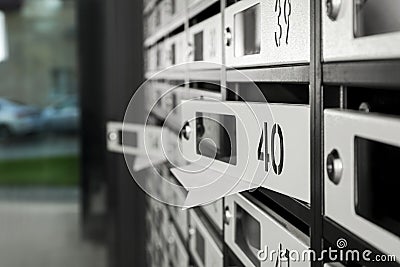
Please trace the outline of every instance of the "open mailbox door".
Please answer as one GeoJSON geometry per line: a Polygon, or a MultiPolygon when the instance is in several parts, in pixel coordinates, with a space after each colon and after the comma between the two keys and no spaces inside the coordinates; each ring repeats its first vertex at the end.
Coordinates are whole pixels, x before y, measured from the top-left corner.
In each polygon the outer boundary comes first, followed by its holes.
{"type": "Polygon", "coordinates": [[[167,138],[170,133],[167,129],[162,130],[162,128],[157,126],[116,122],[107,122],[107,149],[110,151],[127,155],[136,156],[133,167],[133,171],[139,171],[148,167],[164,162],[166,159],[166,154],[170,149],[168,142],[164,142],[168,145],[163,146],[162,141],[163,137],[167,138]]]}
{"type": "Polygon", "coordinates": [[[179,169],[175,168],[171,171],[189,192],[186,201],[188,207],[207,203],[222,197],[261,186],[306,202],[310,202],[309,162],[310,158],[309,143],[310,145],[309,105],[276,104],[241,102],[196,101],[187,101],[182,104],[182,116],[184,124],[181,136],[183,155],[191,164],[179,169]]]}

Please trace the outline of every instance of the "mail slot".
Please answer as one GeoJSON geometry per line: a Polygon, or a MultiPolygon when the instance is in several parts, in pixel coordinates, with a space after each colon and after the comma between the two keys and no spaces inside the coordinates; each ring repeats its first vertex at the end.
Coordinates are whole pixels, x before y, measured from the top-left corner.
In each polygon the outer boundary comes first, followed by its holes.
{"type": "Polygon", "coordinates": [[[265,266],[281,266],[280,264],[287,264],[287,266],[311,266],[310,262],[306,260],[298,260],[294,257],[287,256],[284,263],[280,257],[270,258],[271,250],[288,252],[293,251],[298,252],[300,255],[309,248],[309,238],[302,232],[293,226],[288,222],[271,211],[267,212],[239,194],[236,194],[225,198],[225,211],[226,215],[225,234],[225,242],[241,261],[246,266],[264,267],[265,266]],[[260,254],[260,250],[265,251],[260,254]],[[266,255],[267,257],[263,260],[266,255]]]}
{"type": "Polygon", "coordinates": [[[221,250],[216,243],[211,235],[208,230],[197,215],[195,211],[192,208],[190,211],[190,233],[189,248],[197,266],[202,267],[223,267],[223,254],[221,250]]]}
{"type": "Polygon", "coordinates": [[[400,212],[398,204],[398,189],[400,185],[397,166],[400,158],[400,121],[398,117],[384,115],[377,113],[368,113],[357,111],[349,111],[328,109],[324,111],[325,121],[325,212],[327,216],[383,252],[400,257],[400,212]]]}
{"type": "Polygon", "coordinates": [[[323,14],[322,21],[323,27],[322,31],[323,53],[323,57],[324,61],[361,60],[400,58],[400,19],[400,2],[396,0],[322,0],[323,14]]]}
{"type": "Polygon", "coordinates": [[[137,171],[162,163],[168,159],[175,160],[177,159],[175,148],[178,141],[178,137],[168,129],[163,129],[158,126],[139,124],[116,122],[107,122],[107,147],[108,151],[124,154],[126,156],[130,155],[135,157],[133,166],[133,170],[137,171]]]}
{"type": "MultiPolygon", "coordinates": [[[[189,52],[189,61],[194,62],[200,62],[202,61],[222,64],[221,29],[221,15],[217,14],[212,17],[190,27],[189,30],[189,42],[188,46],[189,52]]],[[[191,64],[189,68],[199,68],[204,65],[199,64],[195,65],[191,64]]],[[[214,66],[212,65],[206,65],[209,66],[214,66]]],[[[215,65],[215,67],[220,65],[215,65]]]]}
{"type": "Polygon", "coordinates": [[[107,149],[110,151],[135,155],[145,155],[152,154],[156,155],[160,153],[161,149],[161,145],[159,139],[161,135],[161,128],[157,126],[153,126],[149,125],[145,129],[144,125],[140,124],[135,124],[116,122],[107,122],[107,149]],[[146,138],[144,136],[146,130],[146,138]],[[145,146],[148,150],[146,152],[145,146]]]}
{"type": "Polygon", "coordinates": [[[165,68],[166,61],[165,63],[166,55],[166,49],[164,41],[159,41],[155,46],[155,51],[156,49],[155,56],[156,66],[156,70],[161,70],[165,68]]]}
{"type": "MultiPolygon", "coordinates": [[[[185,53],[186,45],[186,37],[184,32],[182,32],[177,34],[166,39],[165,44],[166,53],[165,54],[166,57],[165,62],[165,67],[167,67],[186,62],[186,51],[185,53]]],[[[175,0],[170,0],[173,1],[175,0]]]]}
{"type": "Polygon", "coordinates": [[[310,1],[275,0],[271,1],[249,0],[244,0],[231,5],[225,9],[225,37],[226,59],[227,65],[236,67],[258,65],[269,65],[289,63],[304,63],[309,62],[310,38],[310,1]]]}
{"type": "MultiPolygon", "coordinates": [[[[204,101],[183,102],[182,108],[183,120],[182,149],[185,156],[191,162],[191,166],[199,166],[222,174],[219,179],[219,183],[225,182],[228,190],[220,193],[227,193],[239,180],[254,186],[261,186],[304,201],[309,202],[310,177],[309,173],[310,159],[310,133],[309,118],[310,114],[308,105],[280,104],[204,101]]],[[[177,176],[178,180],[183,179],[180,183],[185,184],[186,177],[177,176]]]]}

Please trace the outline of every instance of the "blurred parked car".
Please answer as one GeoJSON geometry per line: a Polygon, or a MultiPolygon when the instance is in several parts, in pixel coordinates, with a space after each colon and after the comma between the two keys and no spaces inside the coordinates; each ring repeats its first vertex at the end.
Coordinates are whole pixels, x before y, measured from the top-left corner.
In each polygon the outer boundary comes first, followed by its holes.
{"type": "Polygon", "coordinates": [[[11,136],[15,136],[22,135],[35,132],[40,129],[40,110],[34,107],[30,106],[10,100],[2,98],[0,98],[0,140],[3,140],[11,136]]]}
{"type": "Polygon", "coordinates": [[[46,108],[42,111],[42,123],[45,131],[66,132],[74,132],[78,130],[79,126],[79,119],[80,115],[77,98],[71,97],[58,102],[46,108]]]}

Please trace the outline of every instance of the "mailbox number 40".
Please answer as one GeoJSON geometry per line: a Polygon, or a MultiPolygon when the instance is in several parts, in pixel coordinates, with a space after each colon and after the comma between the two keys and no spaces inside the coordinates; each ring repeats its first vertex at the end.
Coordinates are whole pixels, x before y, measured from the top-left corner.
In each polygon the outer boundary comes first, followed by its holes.
{"type": "Polygon", "coordinates": [[[284,141],[282,127],[278,124],[274,124],[271,130],[271,134],[270,147],[268,144],[268,123],[264,122],[264,128],[261,134],[258,147],[258,160],[265,161],[265,171],[269,170],[268,166],[270,161],[274,172],[276,175],[280,175],[282,173],[284,162],[284,141]],[[279,162],[277,162],[277,149],[279,149],[279,162]],[[279,142],[279,146],[277,148],[275,145],[275,141],[279,142]],[[277,136],[279,137],[279,141],[276,140],[277,136]],[[264,143],[264,152],[262,148],[264,143]],[[268,151],[269,146],[271,151],[268,151]]]}

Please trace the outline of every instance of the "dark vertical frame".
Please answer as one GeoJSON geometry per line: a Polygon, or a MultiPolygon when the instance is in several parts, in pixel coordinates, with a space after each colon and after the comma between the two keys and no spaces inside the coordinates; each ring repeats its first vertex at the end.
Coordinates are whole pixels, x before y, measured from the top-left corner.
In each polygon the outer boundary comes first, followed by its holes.
{"type": "Polygon", "coordinates": [[[78,39],[79,81],[80,102],[81,112],[80,137],[80,149],[81,151],[80,166],[81,212],[81,218],[83,229],[83,235],[88,238],[104,240],[105,220],[106,214],[93,214],[91,211],[91,199],[101,188],[106,186],[105,167],[105,160],[104,95],[105,89],[103,75],[104,59],[103,55],[104,43],[104,25],[103,18],[104,0],[78,0],[77,5],[78,39]]]}
{"type": "MultiPolygon", "coordinates": [[[[322,250],[323,242],[322,220],[323,218],[323,108],[321,56],[322,51],[321,38],[321,0],[310,0],[310,15],[311,31],[310,42],[311,47],[310,56],[310,94],[311,116],[310,142],[311,146],[311,162],[310,160],[311,179],[311,247],[316,253],[318,257],[322,250]]],[[[323,262],[316,261],[312,263],[312,267],[323,266],[323,262]]]]}
{"type": "MultiPolygon", "coordinates": [[[[105,17],[106,24],[105,45],[106,64],[105,64],[106,92],[105,96],[107,121],[122,121],[128,104],[135,91],[143,81],[143,18],[143,1],[117,0],[104,0],[106,4],[105,17]]],[[[145,195],[132,178],[126,165],[123,154],[107,153],[107,176],[109,180],[109,260],[110,266],[126,267],[131,266],[146,266],[145,259],[145,195]]],[[[141,107],[137,110],[145,110],[141,107]]]]}
{"type": "Polygon", "coordinates": [[[79,50],[79,70],[82,117],[81,122],[81,147],[82,151],[81,166],[81,193],[83,232],[86,236],[98,238],[108,241],[109,256],[109,266],[145,266],[144,207],[145,202],[143,193],[132,179],[129,173],[122,155],[106,152],[106,121],[122,121],[126,106],[135,90],[143,80],[143,63],[142,46],[143,42],[142,1],[116,0],[79,0],[77,9],[79,50]],[[100,218],[91,213],[91,196],[102,186],[107,188],[107,213],[100,218]]]}

